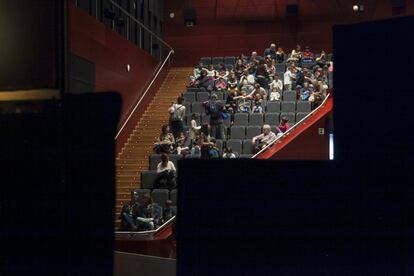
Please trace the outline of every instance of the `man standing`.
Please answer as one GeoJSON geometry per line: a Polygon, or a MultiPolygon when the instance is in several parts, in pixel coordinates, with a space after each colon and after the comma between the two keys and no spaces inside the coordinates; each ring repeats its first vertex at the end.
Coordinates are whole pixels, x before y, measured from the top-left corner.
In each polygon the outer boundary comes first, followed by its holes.
{"type": "Polygon", "coordinates": [[[275,60],[276,58],[276,46],[273,42],[270,46],[270,48],[265,49],[263,56],[264,57],[269,56],[273,59],[275,60]]]}
{"type": "Polygon", "coordinates": [[[224,134],[224,130],[222,113],[224,108],[224,104],[222,102],[218,101],[217,100],[217,96],[214,92],[213,94],[212,92],[210,100],[203,103],[204,109],[205,107],[206,113],[211,116],[210,117],[211,134],[214,138],[219,139],[224,139],[225,135],[224,134]]]}

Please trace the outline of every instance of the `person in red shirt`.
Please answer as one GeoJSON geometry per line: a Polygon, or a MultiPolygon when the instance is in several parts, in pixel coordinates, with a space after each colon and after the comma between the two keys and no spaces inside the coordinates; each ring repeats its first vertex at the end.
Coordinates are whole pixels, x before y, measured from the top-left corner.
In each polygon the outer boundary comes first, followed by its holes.
{"type": "Polygon", "coordinates": [[[314,57],[314,54],[310,51],[310,47],[308,45],[305,49],[305,51],[303,53],[303,61],[313,61],[314,57]]]}
{"type": "Polygon", "coordinates": [[[280,123],[276,128],[277,132],[279,133],[277,134],[282,134],[286,132],[290,127],[288,121],[288,119],[286,117],[282,117],[282,119],[280,123]]]}

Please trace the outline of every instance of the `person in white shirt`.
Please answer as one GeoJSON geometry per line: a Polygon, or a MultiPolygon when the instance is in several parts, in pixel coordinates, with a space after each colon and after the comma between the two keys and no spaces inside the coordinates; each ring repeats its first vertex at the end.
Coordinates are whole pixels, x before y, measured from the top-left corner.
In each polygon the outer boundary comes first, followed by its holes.
{"type": "Polygon", "coordinates": [[[281,94],[283,90],[283,84],[278,75],[276,74],[275,73],[273,81],[270,84],[270,93],[269,100],[272,101],[280,101],[281,97],[281,94]]]}
{"type": "Polygon", "coordinates": [[[275,133],[271,131],[271,129],[270,125],[266,124],[264,125],[263,126],[263,133],[257,136],[253,137],[252,142],[253,149],[254,153],[256,153],[266,146],[272,142],[276,139],[276,135],[275,133]]]}
{"type": "Polygon", "coordinates": [[[191,120],[189,132],[189,138],[194,141],[201,128],[201,126],[197,126],[197,114],[193,113],[191,117],[191,120]]]}
{"type": "Polygon", "coordinates": [[[183,120],[185,116],[186,112],[186,108],[183,104],[184,100],[185,99],[181,96],[177,98],[177,104],[173,103],[172,104],[170,108],[168,109],[170,116],[170,121],[171,131],[173,134],[175,139],[177,139],[179,134],[184,131],[183,129],[184,127],[183,120]]]}
{"type": "Polygon", "coordinates": [[[255,82],[254,76],[248,72],[250,71],[248,70],[244,70],[239,82],[241,88],[245,87],[251,90],[252,89],[255,82]]]}
{"type": "Polygon", "coordinates": [[[292,81],[294,78],[294,71],[293,66],[290,66],[284,74],[284,82],[283,80],[284,85],[284,89],[285,91],[289,91],[292,90],[292,81]]]}
{"type": "Polygon", "coordinates": [[[161,161],[157,166],[157,174],[158,174],[154,184],[154,188],[165,188],[172,189],[176,187],[176,170],[175,166],[173,162],[169,161],[169,156],[166,154],[162,154],[161,157],[161,161]]]}

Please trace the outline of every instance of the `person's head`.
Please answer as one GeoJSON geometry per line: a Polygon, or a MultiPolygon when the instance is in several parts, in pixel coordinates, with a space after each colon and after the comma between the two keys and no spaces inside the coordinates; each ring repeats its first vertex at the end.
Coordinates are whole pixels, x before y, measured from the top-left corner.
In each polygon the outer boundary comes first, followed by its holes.
{"type": "Polygon", "coordinates": [[[169,156],[165,153],[164,152],[161,156],[161,161],[163,165],[166,165],[167,164],[169,160],[169,156]]]}
{"type": "Polygon", "coordinates": [[[199,63],[197,68],[201,70],[203,67],[203,63],[199,63]]]}
{"type": "Polygon", "coordinates": [[[247,69],[246,68],[243,72],[244,75],[247,76],[249,75],[249,70],[247,69]]]}
{"type": "Polygon", "coordinates": [[[282,47],[278,47],[277,51],[279,52],[283,52],[283,51],[282,47]]]}
{"type": "Polygon", "coordinates": [[[209,65],[208,68],[208,70],[211,70],[209,71],[213,70],[213,65],[209,65]]]}
{"type": "Polygon", "coordinates": [[[202,69],[200,73],[201,76],[206,76],[207,75],[207,71],[203,69],[202,69]]]}
{"type": "Polygon", "coordinates": [[[216,101],[217,101],[218,97],[216,93],[212,93],[210,98],[213,102],[216,101]]]}
{"type": "Polygon", "coordinates": [[[309,88],[309,83],[308,82],[304,82],[303,85],[304,90],[305,89],[309,88]]]}
{"type": "Polygon", "coordinates": [[[236,63],[239,65],[242,65],[243,64],[243,60],[239,58],[239,60],[238,58],[236,63]]]}
{"type": "Polygon", "coordinates": [[[165,208],[171,208],[172,206],[172,201],[170,200],[166,200],[165,203],[165,208]]]}
{"type": "Polygon", "coordinates": [[[193,120],[197,120],[198,117],[196,113],[192,113],[191,118],[193,120]]]}
{"type": "Polygon", "coordinates": [[[310,47],[308,46],[306,46],[305,49],[305,51],[310,51],[310,47]]]}
{"type": "Polygon", "coordinates": [[[255,90],[259,90],[260,88],[260,84],[256,83],[254,86],[255,90]]]}
{"type": "Polygon", "coordinates": [[[246,90],[241,90],[241,94],[242,96],[246,96],[247,92],[246,90]]]}
{"type": "Polygon", "coordinates": [[[225,151],[228,153],[232,153],[233,151],[231,147],[227,147],[225,151]]]}
{"type": "Polygon", "coordinates": [[[179,104],[183,104],[184,100],[185,99],[181,96],[180,95],[177,99],[177,103],[179,104]]]}
{"type": "Polygon", "coordinates": [[[297,52],[301,51],[301,47],[298,43],[298,45],[296,45],[296,50],[297,52]]]}
{"type": "Polygon", "coordinates": [[[271,51],[272,50],[275,50],[276,48],[276,46],[273,42],[270,46],[271,51]]]}
{"type": "Polygon", "coordinates": [[[281,124],[283,125],[287,123],[288,121],[287,117],[283,116],[281,119],[281,124]]]}
{"type": "Polygon", "coordinates": [[[277,74],[274,75],[274,80],[278,81],[279,79],[279,75],[277,74]]]}
{"type": "Polygon", "coordinates": [[[257,56],[257,52],[255,51],[254,50],[251,54],[252,59],[253,58],[256,58],[257,56]]]}
{"type": "Polygon", "coordinates": [[[324,54],[325,54],[325,52],[323,48],[321,51],[321,55],[324,54]]]}
{"type": "Polygon", "coordinates": [[[170,125],[166,124],[162,126],[161,130],[162,134],[168,134],[170,129],[169,130],[169,126],[170,125]]]}
{"type": "Polygon", "coordinates": [[[139,199],[139,196],[137,191],[135,190],[131,192],[131,201],[135,203],[138,203],[139,199]]]}
{"type": "Polygon", "coordinates": [[[270,133],[271,129],[270,125],[266,124],[264,125],[263,126],[263,133],[266,135],[270,133]]]}

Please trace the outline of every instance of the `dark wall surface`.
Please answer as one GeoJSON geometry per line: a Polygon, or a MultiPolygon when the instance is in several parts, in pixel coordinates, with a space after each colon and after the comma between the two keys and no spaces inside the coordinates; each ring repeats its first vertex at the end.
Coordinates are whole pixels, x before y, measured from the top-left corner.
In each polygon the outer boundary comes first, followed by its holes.
{"type": "Polygon", "coordinates": [[[63,60],[64,55],[63,26],[64,18],[63,1],[44,0],[40,1],[18,0],[14,1],[1,1],[0,8],[0,91],[20,90],[29,89],[46,88],[61,89],[63,86],[63,60]]]}
{"type": "Polygon", "coordinates": [[[408,73],[414,57],[410,50],[411,38],[408,34],[414,25],[414,17],[409,17],[391,20],[334,27],[335,83],[335,161],[329,161],[207,160],[184,160],[179,162],[180,187],[178,197],[180,211],[177,221],[177,275],[414,275],[414,237],[414,200],[413,149],[414,133],[405,120],[412,112],[411,104],[414,100],[410,82],[391,82],[403,72],[408,73]],[[349,41],[354,41],[362,51],[349,51],[349,41]],[[405,52],[404,62],[394,58],[386,58],[405,52]],[[384,68],[397,68],[401,70],[386,70],[388,78],[384,78],[384,68]]]}

